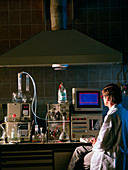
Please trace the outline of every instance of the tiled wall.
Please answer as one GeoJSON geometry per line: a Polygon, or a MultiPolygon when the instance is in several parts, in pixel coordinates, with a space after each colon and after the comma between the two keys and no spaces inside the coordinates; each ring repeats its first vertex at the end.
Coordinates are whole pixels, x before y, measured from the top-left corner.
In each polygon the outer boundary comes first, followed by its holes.
{"type": "MultiPolygon", "coordinates": [[[[18,77],[18,73],[22,71],[24,71],[30,74],[33,78],[36,84],[37,95],[38,99],[38,112],[37,110],[38,115],[42,115],[45,116],[46,112],[46,103],[57,103],[58,93],[58,88],[60,83],[63,82],[65,87],[67,91],[68,100],[71,104],[72,97],[71,99],[71,91],[73,87],[82,88],[95,88],[102,89],[106,84],[111,83],[122,83],[122,76],[123,78],[121,67],[120,65],[85,65],[83,66],[70,66],[64,71],[54,71],[53,68],[49,67],[37,67],[15,68],[0,68],[0,103],[4,103],[11,102],[12,100],[12,93],[14,92],[16,93],[18,88],[17,83],[18,77]]],[[[23,74],[22,81],[22,90],[25,91],[25,74],[23,74]]],[[[30,91],[33,97],[33,86],[30,78],[30,91]]]]}
{"type": "MultiPolygon", "coordinates": [[[[64,82],[64,86],[67,88],[68,99],[71,103],[71,88],[74,87],[103,88],[107,84],[112,82],[117,83],[122,83],[123,79],[122,70],[122,65],[85,65],[83,66],[69,66],[66,71],[55,71],[49,67],[6,68],[0,68],[0,102],[7,102],[11,101],[12,93],[17,91],[17,73],[21,71],[27,71],[34,79],[36,83],[37,88],[38,102],[38,113],[41,115],[45,115],[45,103],[53,103],[57,102],[57,93],[58,87],[61,82],[64,82]]],[[[67,14],[68,20],[67,24],[68,29],[74,29],[79,31],[117,50],[122,52],[124,57],[125,62],[127,61],[128,45],[128,4],[127,0],[67,0],[68,7],[67,10],[67,14]],[[72,6],[71,2],[74,2],[74,7],[72,10],[72,6]],[[73,9],[73,15],[71,14],[73,9]]],[[[1,54],[20,44],[24,41],[28,39],[41,31],[50,30],[50,12],[49,10],[50,0],[0,0],[0,54],[1,54]]],[[[33,91],[32,84],[31,85],[31,91],[33,91]]],[[[23,84],[24,86],[24,79],[23,84]]]]}
{"type": "MultiPolygon", "coordinates": [[[[40,67],[12,68],[0,68],[0,101],[11,101],[12,97],[12,93],[17,91],[18,87],[17,88],[18,74],[19,72],[24,71],[30,74],[33,78],[36,84],[37,88],[37,93],[39,100],[40,98],[48,100],[53,99],[55,103],[57,99],[57,91],[60,83],[63,82],[66,89],[67,89],[68,99],[70,102],[71,98],[71,89],[72,87],[91,88],[102,88],[108,83],[112,83],[110,82],[117,83],[122,83],[122,73],[120,67],[120,65],[86,65],[84,66],[69,66],[66,71],[54,71],[53,68],[49,67],[40,67]],[[119,79],[118,77],[119,74],[119,79]]],[[[25,90],[25,74],[23,74],[22,81],[22,89],[25,90]]],[[[30,89],[33,93],[33,89],[32,84],[30,79],[30,89]]]]}

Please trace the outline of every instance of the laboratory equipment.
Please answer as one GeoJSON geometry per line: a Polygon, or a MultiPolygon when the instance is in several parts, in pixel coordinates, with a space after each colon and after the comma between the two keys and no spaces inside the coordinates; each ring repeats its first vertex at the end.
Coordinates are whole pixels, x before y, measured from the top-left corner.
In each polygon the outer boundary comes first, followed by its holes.
{"type": "Polygon", "coordinates": [[[69,110],[69,103],[67,102],[68,103],[54,104],[47,104],[47,138],[48,142],[65,141],[70,140],[70,127],[69,110]],[[67,137],[68,135],[68,139],[67,137]],[[62,133],[63,132],[65,133],[62,133]]]}
{"type": "Polygon", "coordinates": [[[31,139],[31,122],[6,122],[6,126],[7,140],[8,142],[12,142],[10,141],[11,135],[14,133],[11,133],[13,128],[14,128],[15,135],[16,134],[17,134],[18,131],[18,134],[20,137],[19,136],[20,140],[15,142],[21,142],[30,141],[31,139]]]}
{"type": "Polygon", "coordinates": [[[66,124],[65,120],[65,116],[63,116],[63,126],[62,131],[59,137],[59,140],[63,142],[65,142],[69,140],[69,136],[67,132],[66,133],[65,124],[66,124]]]}
{"type": "Polygon", "coordinates": [[[8,135],[8,142],[11,143],[18,143],[22,140],[20,140],[20,135],[19,128],[20,127],[16,126],[15,122],[12,126],[10,135],[8,135]]]}
{"type": "Polygon", "coordinates": [[[71,117],[71,140],[74,141],[80,141],[80,137],[81,138],[87,139],[85,140],[88,141],[93,137],[97,137],[98,134],[102,123],[102,119],[103,103],[101,97],[101,91],[98,89],[79,88],[72,88],[72,102],[71,117]]]}
{"type": "Polygon", "coordinates": [[[46,135],[43,131],[43,127],[40,127],[40,137],[41,141],[40,139],[41,143],[45,143],[46,141],[46,135]]]}
{"type": "Polygon", "coordinates": [[[5,143],[5,139],[6,133],[4,128],[2,124],[0,124],[0,143],[5,143]]]}
{"type": "Polygon", "coordinates": [[[72,114],[71,117],[71,140],[74,141],[79,141],[81,137],[82,138],[88,138],[97,137],[102,123],[102,114],[98,113],[87,114],[83,113],[84,114],[80,113],[82,114],[78,113],[80,114],[72,114]]]}
{"type": "Polygon", "coordinates": [[[94,111],[94,112],[98,111],[102,111],[103,109],[103,104],[101,98],[101,91],[99,89],[95,89],[79,88],[72,88],[72,103],[74,107],[74,110],[77,111],[94,111]]]}
{"type": "Polygon", "coordinates": [[[30,92],[29,89],[29,77],[32,78],[28,73],[24,72],[20,72],[19,74],[18,72],[18,90],[15,94],[13,91],[12,97],[12,101],[15,102],[24,102],[22,103],[31,102],[32,101],[32,97],[30,92]],[[22,89],[22,75],[25,74],[26,76],[26,88],[24,92],[22,89]]]}
{"type": "Polygon", "coordinates": [[[32,137],[32,142],[41,142],[40,134],[38,132],[38,125],[35,125],[35,132],[32,137]]]}
{"type": "Polygon", "coordinates": [[[31,112],[30,103],[7,103],[7,113],[8,121],[13,121],[14,117],[13,119],[14,112],[16,116],[15,118],[15,121],[31,121],[32,117],[31,112]]]}
{"type": "Polygon", "coordinates": [[[35,123],[36,124],[37,124],[36,120],[37,114],[36,116],[37,103],[36,88],[35,83],[32,77],[28,73],[23,71],[23,72],[18,73],[18,91],[15,93],[13,93],[12,103],[7,103],[7,114],[6,119],[5,126],[7,137],[7,141],[10,143],[14,143],[26,141],[30,141],[31,140],[32,122],[32,114],[33,112],[35,123]],[[29,90],[29,78],[30,78],[33,84],[34,92],[33,99],[29,90]],[[24,92],[22,89],[22,75],[25,74],[26,82],[26,88],[24,92]]]}

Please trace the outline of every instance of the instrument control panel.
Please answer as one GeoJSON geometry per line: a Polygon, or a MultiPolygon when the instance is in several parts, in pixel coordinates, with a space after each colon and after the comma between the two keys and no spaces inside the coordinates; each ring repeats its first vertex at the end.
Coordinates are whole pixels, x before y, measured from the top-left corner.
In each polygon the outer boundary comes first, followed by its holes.
{"type": "Polygon", "coordinates": [[[13,115],[15,114],[15,121],[30,121],[31,119],[31,114],[30,103],[7,103],[7,121],[11,122],[12,121],[13,123],[14,119],[13,115]]]}
{"type": "Polygon", "coordinates": [[[81,137],[82,138],[86,138],[97,137],[99,131],[101,126],[102,120],[102,114],[72,114],[71,117],[71,140],[74,141],[79,141],[81,137]]]}

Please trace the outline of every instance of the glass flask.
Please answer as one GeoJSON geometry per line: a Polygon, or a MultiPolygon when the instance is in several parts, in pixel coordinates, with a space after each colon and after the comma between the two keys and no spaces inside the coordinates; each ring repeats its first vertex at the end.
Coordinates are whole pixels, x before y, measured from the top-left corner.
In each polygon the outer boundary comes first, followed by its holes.
{"type": "Polygon", "coordinates": [[[59,140],[63,142],[65,142],[69,140],[69,136],[66,131],[65,128],[65,116],[63,116],[63,128],[61,133],[59,137],[59,140]]]}
{"type": "Polygon", "coordinates": [[[0,126],[0,143],[5,143],[5,130],[3,126],[2,125],[1,123],[0,126]]]}
{"type": "Polygon", "coordinates": [[[38,125],[35,125],[35,132],[32,137],[32,142],[40,142],[40,136],[38,132],[38,125]]]}

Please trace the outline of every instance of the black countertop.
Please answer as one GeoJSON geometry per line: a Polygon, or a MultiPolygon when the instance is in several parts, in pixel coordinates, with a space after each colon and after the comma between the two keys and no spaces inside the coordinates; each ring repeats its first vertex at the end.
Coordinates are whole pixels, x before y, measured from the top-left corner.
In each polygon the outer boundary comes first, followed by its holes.
{"type": "Polygon", "coordinates": [[[3,144],[0,144],[0,149],[1,151],[16,150],[33,150],[31,149],[35,150],[46,149],[57,150],[55,151],[60,150],[58,151],[67,149],[69,150],[72,150],[76,148],[78,146],[84,145],[85,146],[91,146],[91,143],[87,143],[75,142],[70,142],[54,143],[34,143],[31,142],[27,143],[21,143],[11,144],[7,143],[3,144]]]}

